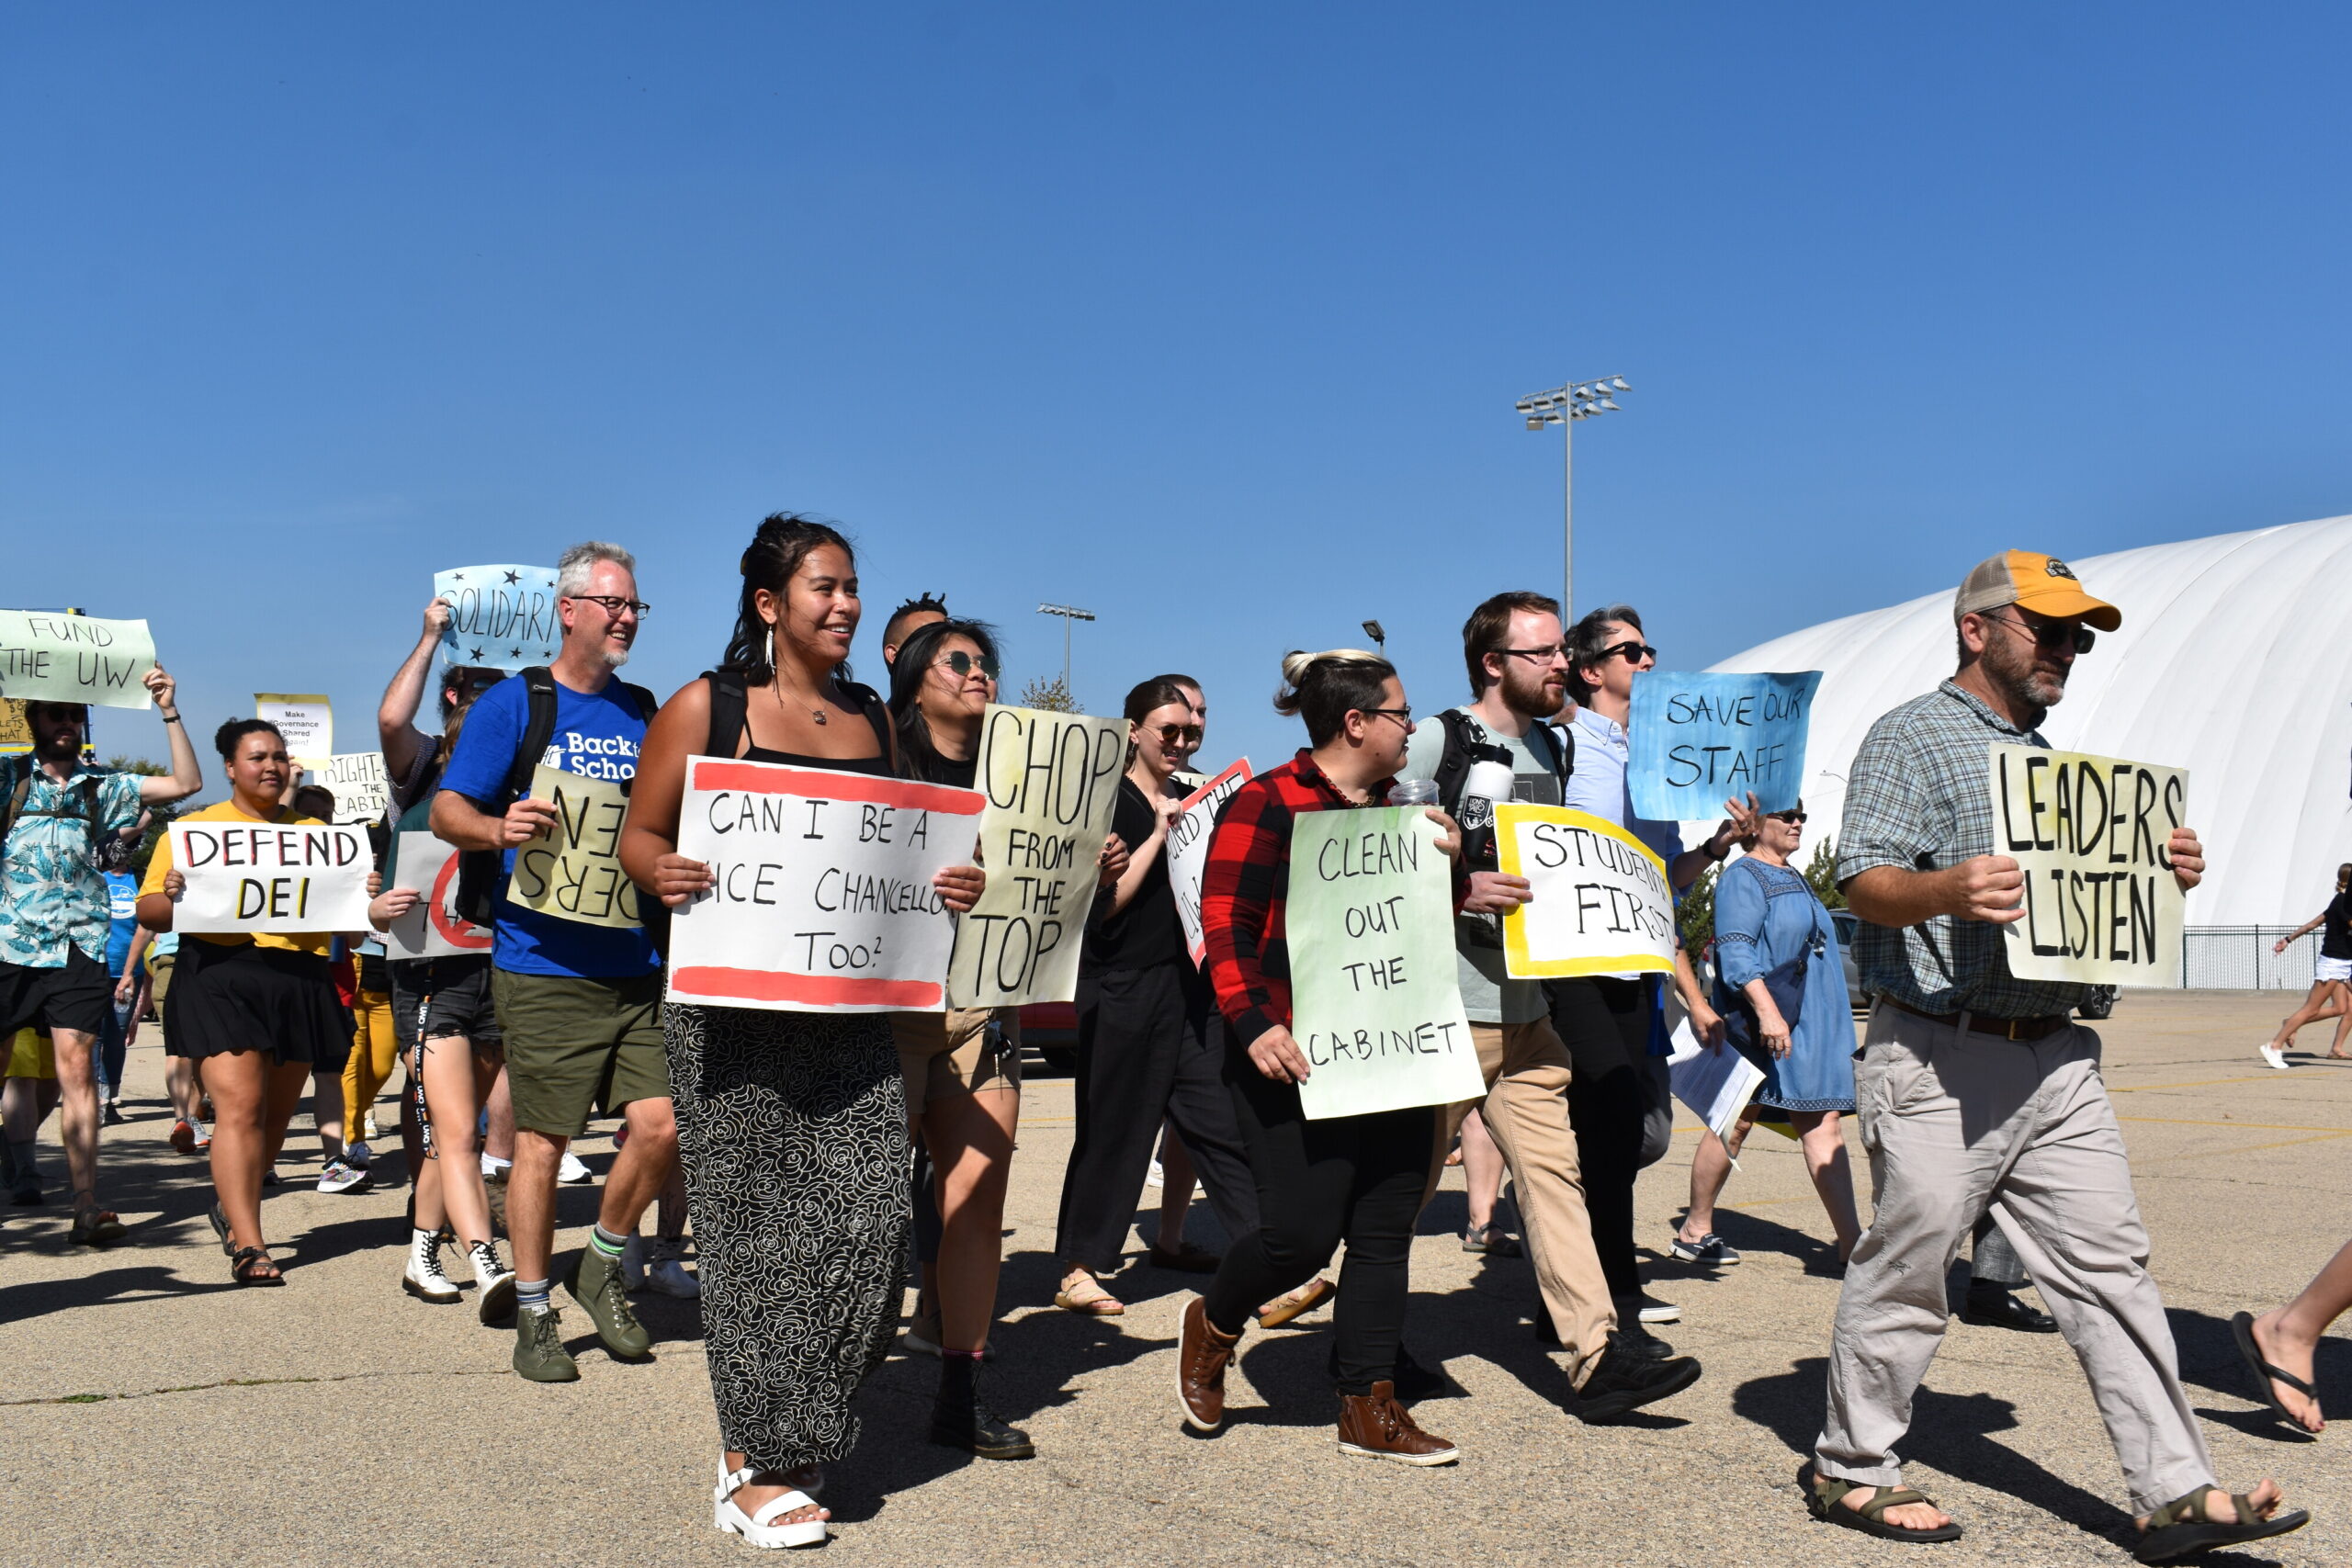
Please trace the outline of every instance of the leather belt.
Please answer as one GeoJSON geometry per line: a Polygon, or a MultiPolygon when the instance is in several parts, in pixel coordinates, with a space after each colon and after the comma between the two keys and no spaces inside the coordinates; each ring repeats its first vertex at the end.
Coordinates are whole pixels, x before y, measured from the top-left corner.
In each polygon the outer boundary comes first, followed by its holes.
{"type": "MultiPolygon", "coordinates": [[[[2015,1042],[2035,1042],[2074,1026],[2075,1020],[2069,1014],[2007,1020],[1969,1015],[1969,1032],[1987,1034],[2015,1042]]],[[[1917,1007],[1881,992],[1878,999],[1894,1009],[1947,1027],[1957,1027],[1962,1014],[1938,1014],[1917,1007]]]]}

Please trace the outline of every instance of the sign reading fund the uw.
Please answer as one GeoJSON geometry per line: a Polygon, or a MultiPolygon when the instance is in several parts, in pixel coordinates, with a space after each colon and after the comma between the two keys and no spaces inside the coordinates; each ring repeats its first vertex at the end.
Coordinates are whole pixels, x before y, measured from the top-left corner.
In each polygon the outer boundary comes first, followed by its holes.
{"type": "Polygon", "coordinates": [[[2188,773],[2185,770],[2021,745],[1994,744],[1989,749],[1988,782],[1995,817],[1994,853],[2016,859],[2024,875],[2023,918],[2004,927],[2007,965],[2018,978],[2142,987],[2173,987],[2180,984],[2184,893],[2175,877],[2168,852],[2170,833],[2185,824],[2188,773]]]}

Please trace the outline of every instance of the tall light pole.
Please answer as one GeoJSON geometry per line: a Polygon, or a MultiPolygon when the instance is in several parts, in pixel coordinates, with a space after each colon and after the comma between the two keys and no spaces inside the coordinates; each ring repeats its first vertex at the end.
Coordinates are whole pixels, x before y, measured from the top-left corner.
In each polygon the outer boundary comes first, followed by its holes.
{"type": "Polygon", "coordinates": [[[1562,604],[1564,625],[1573,625],[1573,422],[1620,410],[1611,394],[1630,389],[1630,385],[1622,376],[1570,384],[1520,399],[1515,405],[1530,431],[1541,431],[1548,425],[1560,425],[1564,437],[1564,563],[1562,604]]]}
{"type": "Polygon", "coordinates": [[[1065,622],[1065,660],[1062,682],[1065,694],[1070,694],[1070,664],[1072,623],[1080,620],[1091,622],[1097,619],[1092,613],[1070,606],[1041,603],[1036,613],[1062,616],[1065,622]]]}

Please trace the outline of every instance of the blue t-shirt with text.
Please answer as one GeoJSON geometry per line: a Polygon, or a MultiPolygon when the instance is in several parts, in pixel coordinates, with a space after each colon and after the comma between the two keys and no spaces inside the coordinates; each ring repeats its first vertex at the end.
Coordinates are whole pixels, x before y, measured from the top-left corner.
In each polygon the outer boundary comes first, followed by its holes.
{"type": "Polygon", "coordinates": [[[136,914],[139,883],[136,877],[125,873],[112,872],[105,874],[109,897],[109,929],[107,963],[109,975],[119,978],[123,975],[137,926],[136,914]]]}
{"type": "MultiPolygon", "coordinates": [[[[508,902],[501,893],[493,951],[493,966],[514,973],[577,977],[626,978],[653,973],[661,964],[650,941],[642,931],[607,928],[540,914],[508,902]]],[[[632,780],[646,725],[628,687],[613,679],[598,694],[582,694],[557,682],[557,724],[546,753],[537,761],[580,775],[616,783],[632,780]]],[[[496,803],[520,745],[529,712],[526,682],[518,679],[499,682],[478,697],[467,716],[459,741],[440,781],[440,787],[465,795],[485,809],[496,803]]],[[[512,875],[514,851],[505,853],[505,870],[512,875]]]]}

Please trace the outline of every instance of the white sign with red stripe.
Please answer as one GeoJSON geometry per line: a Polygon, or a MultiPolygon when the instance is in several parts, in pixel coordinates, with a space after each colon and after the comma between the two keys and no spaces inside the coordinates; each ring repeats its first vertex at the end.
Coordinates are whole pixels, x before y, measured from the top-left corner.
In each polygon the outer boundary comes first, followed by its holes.
{"type": "Polygon", "coordinates": [[[393,886],[412,888],[424,895],[417,906],[392,921],[389,931],[392,955],[402,960],[486,954],[492,949],[493,932],[461,919],[453,909],[459,861],[457,848],[428,832],[413,830],[399,834],[394,861],[393,886]]]}
{"type": "Polygon", "coordinates": [[[1164,852],[1188,951],[1196,966],[1204,964],[1205,951],[1201,908],[1208,842],[1219,809],[1253,775],[1250,762],[1242,758],[1180,802],[1180,814],[1171,825],[1164,852]]]}
{"type": "Polygon", "coordinates": [[[679,821],[678,853],[708,865],[716,886],[674,913],[670,948],[667,997],[676,1002],[801,1011],[941,1010],[945,1006],[945,983],[956,929],[932,879],[943,868],[971,863],[985,796],[978,791],[823,769],[696,757],[690,760],[679,821]]]}

